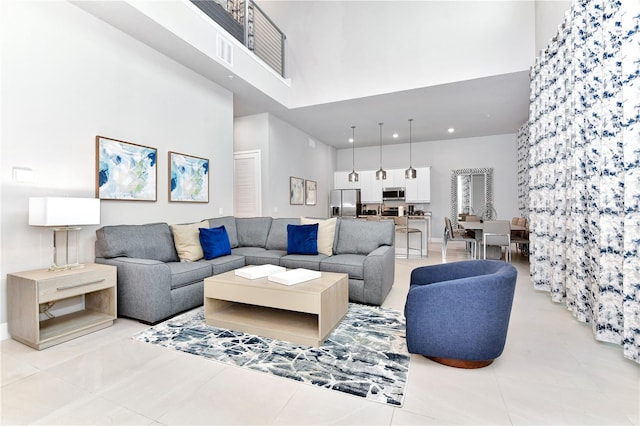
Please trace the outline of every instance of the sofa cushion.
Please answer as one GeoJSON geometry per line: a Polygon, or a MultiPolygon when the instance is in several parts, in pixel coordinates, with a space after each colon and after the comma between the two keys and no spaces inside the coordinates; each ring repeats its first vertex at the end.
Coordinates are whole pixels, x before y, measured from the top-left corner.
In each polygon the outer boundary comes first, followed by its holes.
{"type": "Polygon", "coordinates": [[[212,218],[208,219],[210,229],[211,228],[218,227],[224,225],[227,232],[231,248],[238,247],[238,239],[236,225],[236,218],[233,216],[223,216],[225,217],[212,218]]]}
{"type": "Polygon", "coordinates": [[[300,224],[300,219],[296,218],[273,218],[266,243],[266,249],[271,250],[280,250],[287,251],[287,225],[291,224],[298,225],[300,224]]]}
{"type": "Polygon", "coordinates": [[[175,224],[170,226],[173,236],[173,238],[177,253],[181,261],[196,261],[203,258],[203,251],[199,237],[199,228],[205,227],[209,227],[209,221],[203,221],[198,223],[184,224],[175,224]]]}
{"type": "Polygon", "coordinates": [[[212,275],[212,268],[210,264],[199,262],[168,262],[167,265],[171,272],[171,289],[175,289],[184,286],[203,280],[212,275]]]}
{"type": "Polygon", "coordinates": [[[179,258],[175,248],[172,232],[167,223],[151,223],[153,224],[105,226],[96,231],[96,251],[95,256],[105,258],[126,257],[148,259],[164,262],[178,262],[179,258]]]}
{"type": "Polygon", "coordinates": [[[330,256],[333,254],[333,249],[335,237],[337,218],[331,218],[325,220],[301,217],[300,222],[302,224],[311,224],[318,223],[319,227],[318,232],[318,252],[330,256]]]}
{"type": "Polygon", "coordinates": [[[258,265],[267,264],[280,265],[280,260],[282,256],[286,255],[286,251],[282,250],[268,250],[258,247],[240,247],[232,250],[233,254],[244,256],[246,265],[258,265]]]}
{"type": "Polygon", "coordinates": [[[351,254],[341,254],[328,257],[320,262],[320,271],[328,272],[343,273],[348,274],[350,279],[364,279],[364,263],[367,255],[351,254]]]}
{"type": "Polygon", "coordinates": [[[307,225],[287,225],[287,254],[293,254],[316,255],[318,254],[318,248],[317,244],[318,240],[318,223],[307,225]]]}
{"type": "Polygon", "coordinates": [[[210,260],[222,256],[231,254],[231,248],[227,232],[225,226],[223,225],[213,228],[200,228],[199,233],[199,237],[204,255],[205,260],[210,260]]]}
{"type": "Polygon", "coordinates": [[[395,226],[393,221],[382,221],[376,222],[372,221],[350,220],[341,220],[338,230],[338,240],[336,246],[336,254],[362,254],[366,255],[383,245],[393,245],[393,240],[395,232],[395,226]]]}
{"type": "Polygon", "coordinates": [[[253,218],[236,218],[236,226],[238,238],[238,243],[240,247],[265,247],[272,220],[272,217],[255,217],[253,218]]]}
{"type": "Polygon", "coordinates": [[[320,261],[327,258],[327,256],[320,253],[316,255],[300,255],[296,254],[288,255],[283,256],[280,260],[280,265],[290,269],[301,268],[309,269],[314,270],[320,270],[320,261]]]}
{"type": "Polygon", "coordinates": [[[210,264],[213,270],[213,275],[219,274],[240,268],[245,266],[245,256],[230,254],[232,255],[222,256],[214,259],[208,260],[202,260],[198,262],[210,264]]]}

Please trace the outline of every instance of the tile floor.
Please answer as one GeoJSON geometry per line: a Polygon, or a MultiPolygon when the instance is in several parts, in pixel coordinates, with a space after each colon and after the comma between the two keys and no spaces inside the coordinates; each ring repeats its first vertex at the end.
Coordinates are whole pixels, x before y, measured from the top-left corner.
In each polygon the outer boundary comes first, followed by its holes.
{"type": "MultiPolygon", "coordinates": [[[[566,309],[550,301],[548,294],[534,291],[530,282],[527,259],[514,254],[513,263],[520,271],[505,352],[491,366],[476,370],[463,370],[442,366],[420,356],[412,356],[404,407],[397,408],[263,374],[225,365],[131,340],[130,336],[147,326],[119,318],[114,326],[42,351],[36,351],[12,340],[1,341],[1,424],[131,424],[150,425],[221,424],[378,424],[382,425],[465,424],[518,425],[531,424],[576,425],[591,424],[640,425],[640,366],[623,358],[620,347],[595,341],[588,326],[575,321],[566,309]]],[[[430,258],[396,260],[396,282],[384,305],[402,310],[410,272],[414,267],[441,262],[440,245],[431,243],[430,258]]],[[[449,248],[448,261],[465,259],[464,250],[449,248]]]]}

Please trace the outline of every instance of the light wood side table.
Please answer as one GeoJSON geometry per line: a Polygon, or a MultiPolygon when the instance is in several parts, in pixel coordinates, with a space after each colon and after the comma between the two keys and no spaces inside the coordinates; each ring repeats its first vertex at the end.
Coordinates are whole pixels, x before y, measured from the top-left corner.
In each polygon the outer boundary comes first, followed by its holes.
{"type": "Polygon", "coordinates": [[[56,271],[45,269],[7,274],[8,318],[9,332],[13,339],[39,350],[58,344],[112,325],[117,316],[117,268],[109,265],[95,264],[86,264],[84,268],[56,271]],[[83,295],[84,301],[84,310],[41,320],[41,312],[58,301],[83,295]]]}

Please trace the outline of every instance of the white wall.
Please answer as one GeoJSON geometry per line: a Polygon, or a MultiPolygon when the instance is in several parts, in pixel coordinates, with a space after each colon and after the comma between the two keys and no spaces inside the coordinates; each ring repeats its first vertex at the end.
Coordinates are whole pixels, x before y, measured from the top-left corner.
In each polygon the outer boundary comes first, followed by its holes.
{"type": "Polygon", "coordinates": [[[264,1],[259,4],[287,36],[286,64],[288,76],[292,77],[291,106],[301,106],[361,97],[520,71],[528,70],[535,56],[534,35],[534,1],[264,1]]]}
{"type": "Polygon", "coordinates": [[[539,51],[545,49],[548,45],[549,41],[558,33],[558,27],[563,21],[565,12],[569,10],[571,6],[571,0],[536,0],[535,5],[535,46],[536,56],[539,51]]]}
{"type": "MultiPolygon", "coordinates": [[[[0,323],[6,325],[6,273],[48,267],[51,263],[51,231],[28,226],[28,197],[33,196],[74,196],[93,197],[95,193],[95,135],[101,135],[158,148],[157,202],[101,201],[101,225],[163,221],[170,223],[195,221],[218,215],[219,207],[227,214],[233,214],[233,115],[232,94],[67,2],[19,2],[2,0],[2,4],[1,145],[1,256],[0,323]],[[210,159],[210,203],[168,203],[167,153],[170,150],[210,159]],[[32,168],[35,176],[33,184],[12,182],[12,170],[15,166],[32,168]]],[[[95,225],[80,231],[80,262],[91,262],[94,257],[95,225]]]]}
{"type": "Polygon", "coordinates": [[[262,188],[263,212],[264,216],[283,217],[297,217],[302,216],[327,217],[329,213],[328,203],[329,193],[333,184],[333,172],[336,162],[336,152],[334,148],[312,138],[307,134],[270,114],[261,114],[236,119],[234,130],[235,146],[236,151],[260,149],[262,161],[262,188]],[[316,206],[289,205],[289,180],[290,176],[316,181],[318,192],[316,206]]]}
{"type": "MultiPolygon", "coordinates": [[[[431,166],[431,203],[424,205],[424,209],[432,212],[432,237],[441,239],[445,216],[449,216],[451,203],[450,190],[450,173],[451,169],[474,168],[494,168],[494,206],[500,219],[510,219],[514,216],[519,216],[517,200],[517,147],[515,134],[508,134],[483,137],[424,142],[414,142],[412,147],[413,167],[431,166]]],[[[409,162],[409,144],[399,144],[383,147],[383,168],[388,169],[407,169],[409,162]]],[[[379,147],[355,148],[355,162],[356,170],[375,170],[379,168],[379,147]]],[[[337,152],[337,170],[350,171],[352,167],[352,149],[342,149],[337,152]]]]}

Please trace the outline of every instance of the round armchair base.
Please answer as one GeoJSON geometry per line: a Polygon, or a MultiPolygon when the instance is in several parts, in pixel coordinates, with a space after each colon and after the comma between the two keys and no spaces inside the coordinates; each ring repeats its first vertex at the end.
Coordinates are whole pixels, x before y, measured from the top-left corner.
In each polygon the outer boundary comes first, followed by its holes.
{"type": "Polygon", "coordinates": [[[450,358],[436,357],[427,356],[427,358],[435,362],[452,367],[468,369],[473,369],[485,367],[489,365],[494,361],[493,359],[489,360],[478,361],[468,360],[463,360],[450,358]]]}

